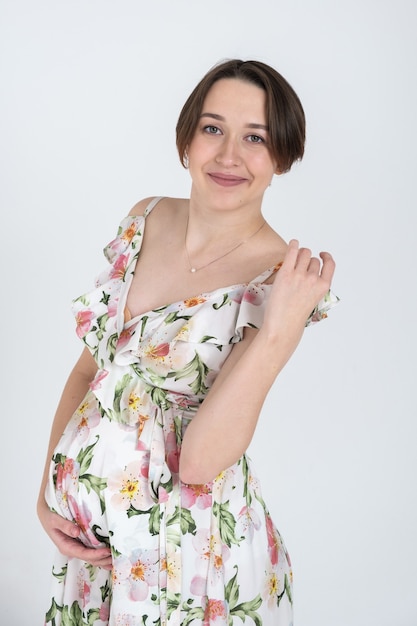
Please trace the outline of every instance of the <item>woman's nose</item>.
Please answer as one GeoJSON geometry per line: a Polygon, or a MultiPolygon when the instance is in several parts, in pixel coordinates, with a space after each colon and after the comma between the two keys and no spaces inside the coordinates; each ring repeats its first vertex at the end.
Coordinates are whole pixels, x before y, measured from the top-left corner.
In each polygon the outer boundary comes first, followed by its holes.
{"type": "Polygon", "coordinates": [[[220,147],[219,148],[218,153],[215,160],[218,163],[228,167],[240,164],[241,160],[240,151],[237,142],[234,138],[225,138],[220,147]]]}

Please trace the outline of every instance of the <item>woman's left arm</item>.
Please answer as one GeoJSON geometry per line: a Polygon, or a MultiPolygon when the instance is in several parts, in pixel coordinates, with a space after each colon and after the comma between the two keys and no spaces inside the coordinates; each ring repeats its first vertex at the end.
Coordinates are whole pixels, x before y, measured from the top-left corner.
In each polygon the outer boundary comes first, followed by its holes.
{"type": "Polygon", "coordinates": [[[243,340],[235,345],[206,398],[185,432],[180,457],[180,477],[184,483],[199,484],[211,481],[222,471],[236,462],[246,450],[253,436],[260,413],[268,391],[296,348],[302,336],[308,316],[329,289],[336,264],[329,253],[321,253],[321,260],[312,256],[309,249],[299,248],[298,241],[291,240],[285,258],[272,286],[263,324],[260,331],[246,327],[243,340]]]}

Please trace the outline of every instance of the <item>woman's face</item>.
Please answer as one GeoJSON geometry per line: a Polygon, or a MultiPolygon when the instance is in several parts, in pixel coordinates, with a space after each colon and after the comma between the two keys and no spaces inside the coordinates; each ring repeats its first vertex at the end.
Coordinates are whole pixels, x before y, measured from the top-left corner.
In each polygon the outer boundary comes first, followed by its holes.
{"type": "Polygon", "coordinates": [[[265,191],[277,169],[277,163],[273,160],[269,148],[269,136],[266,118],[266,96],[264,90],[254,84],[238,79],[220,79],[211,87],[204,102],[199,122],[195,133],[188,150],[189,168],[193,183],[192,192],[210,203],[219,204],[223,207],[248,205],[259,208],[265,191]]]}

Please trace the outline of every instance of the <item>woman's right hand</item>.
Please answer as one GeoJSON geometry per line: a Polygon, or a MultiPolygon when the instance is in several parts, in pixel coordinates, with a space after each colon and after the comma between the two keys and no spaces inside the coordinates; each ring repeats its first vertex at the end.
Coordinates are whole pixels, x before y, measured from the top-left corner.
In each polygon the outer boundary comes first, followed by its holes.
{"type": "Polygon", "coordinates": [[[39,520],[46,532],[58,549],[60,553],[70,558],[76,558],[80,560],[107,570],[112,570],[112,560],[111,551],[108,547],[92,548],[87,547],[80,541],[79,537],[81,530],[76,524],[51,511],[48,506],[45,500],[40,500],[37,507],[39,520]]]}

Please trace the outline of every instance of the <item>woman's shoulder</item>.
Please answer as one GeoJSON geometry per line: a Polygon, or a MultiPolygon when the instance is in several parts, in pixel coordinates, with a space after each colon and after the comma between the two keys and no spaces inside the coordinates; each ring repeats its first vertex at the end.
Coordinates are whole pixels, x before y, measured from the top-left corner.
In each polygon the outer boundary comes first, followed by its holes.
{"type": "Polygon", "coordinates": [[[158,204],[160,210],[180,210],[188,200],[183,198],[175,198],[164,196],[151,196],[142,199],[135,204],[132,208],[129,213],[130,216],[141,216],[145,215],[146,211],[153,205],[158,204]]]}
{"type": "Polygon", "coordinates": [[[258,259],[257,263],[264,273],[268,273],[272,269],[264,282],[267,283],[271,283],[274,281],[277,269],[280,267],[284,259],[288,245],[281,235],[272,227],[267,222],[262,239],[256,243],[255,249],[255,253],[258,259]],[[269,268],[269,270],[265,270],[265,268],[269,268]]]}

